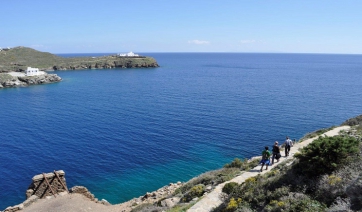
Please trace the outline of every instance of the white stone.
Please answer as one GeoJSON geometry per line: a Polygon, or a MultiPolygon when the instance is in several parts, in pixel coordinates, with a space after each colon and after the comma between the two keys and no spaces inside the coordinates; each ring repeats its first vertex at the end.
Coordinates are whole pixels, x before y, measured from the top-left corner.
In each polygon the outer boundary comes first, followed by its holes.
{"type": "Polygon", "coordinates": [[[196,197],[192,199],[192,201],[196,201],[200,198],[196,197]]]}

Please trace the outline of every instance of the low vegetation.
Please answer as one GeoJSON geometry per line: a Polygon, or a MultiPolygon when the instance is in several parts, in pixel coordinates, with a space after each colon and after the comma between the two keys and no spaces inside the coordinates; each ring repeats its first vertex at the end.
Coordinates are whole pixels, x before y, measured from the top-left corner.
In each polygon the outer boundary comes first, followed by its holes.
{"type": "Polygon", "coordinates": [[[310,133],[308,133],[303,137],[299,140],[301,141],[308,140],[306,139],[314,138],[314,137],[322,135],[322,134],[335,128],[337,126],[333,126],[328,128],[323,128],[310,133]]]}
{"type": "Polygon", "coordinates": [[[11,80],[14,78],[10,75],[5,73],[0,73],[0,84],[1,84],[6,81],[11,80]]]}
{"type": "Polygon", "coordinates": [[[362,115],[359,115],[359,116],[349,119],[342,123],[342,125],[354,126],[358,125],[362,126],[362,115]]]}
{"type": "Polygon", "coordinates": [[[329,174],[338,168],[344,165],[352,158],[351,156],[356,154],[359,150],[358,146],[359,142],[356,138],[352,137],[338,136],[333,137],[321,137],[310,144],[301,150],[300,154],[296,154],[295,157],[300,160],[296,166],[300,169],[303,174],[310,176],[317,176],[321,174],[329,174]]]}

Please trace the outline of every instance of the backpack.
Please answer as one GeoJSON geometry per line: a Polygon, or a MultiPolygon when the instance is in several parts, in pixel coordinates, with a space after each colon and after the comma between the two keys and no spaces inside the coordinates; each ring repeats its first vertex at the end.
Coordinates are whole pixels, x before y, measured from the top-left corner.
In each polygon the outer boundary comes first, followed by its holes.
{"type": "Polygon", "coordinates": [[[263,151],[262,158],[263,160],[267,160],[268,158],[268,152],[267,151],[263,151]]]}

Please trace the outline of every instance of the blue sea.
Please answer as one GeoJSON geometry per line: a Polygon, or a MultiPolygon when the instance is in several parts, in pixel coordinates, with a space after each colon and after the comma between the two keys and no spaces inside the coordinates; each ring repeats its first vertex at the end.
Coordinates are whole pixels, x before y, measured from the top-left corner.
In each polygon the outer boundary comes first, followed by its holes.
{"type": "MultiPolygon", "coordinates": [[[[59,83],[18,88],[0,89],[0,209],[25,201],[25,193],[34,175],[60,170],[65,170],[68,187],[79,185],[85,186],[100,199],[105,199],[112,203],[120,203],[153,191],[171,182],[186,181],[204,172],[219,168],[236,158],[248,158],[259,155],[265,145],[271,146],[275,140],[283,142],[287,135],[294,139],[299,139],[308,132],[340,124],[347,119],[362,114],[362,55],[287,54],[211,53],[146,53],[158,61],[160,67],[148,69],[124,69],[55,71],[64,80],[59,83]]],[[[88,54],[85,56],[97,56],[105,54],[88,54]]],[[[60,56],[82,56],[72,54],[60,56]]]]}

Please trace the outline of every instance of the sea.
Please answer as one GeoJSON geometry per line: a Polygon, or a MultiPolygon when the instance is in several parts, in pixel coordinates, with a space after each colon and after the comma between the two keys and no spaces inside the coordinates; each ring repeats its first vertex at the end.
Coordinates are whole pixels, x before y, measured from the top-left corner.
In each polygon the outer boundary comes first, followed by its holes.
{"type": "MultiPolygon", "coordinates": [[[[156,190],[170,183],[185,182],[205,172],[221,168],[235,158],[249,158],[259,155],[265,146],[272,146],[275,141],[284,142],[286,135],[297,140],[309,132],[341,124],[344,120],[362,114],[362,55],[313,54],[239,53],[143,53],[142,55],[154,57],[160,66],[156,68],[55,71],[63,80],[58,83],[16,88],[0,89],[0,210],[24,201],[26,191],[34,175],[64,169],[68,187],[79,185],[87,187],[99,199],[105,199],[111,203],[120,203],[156,190]]],[[[108,55],[107,54],[60,54],[64,57],[108,55]]]]}

